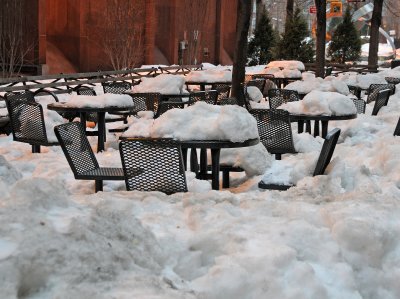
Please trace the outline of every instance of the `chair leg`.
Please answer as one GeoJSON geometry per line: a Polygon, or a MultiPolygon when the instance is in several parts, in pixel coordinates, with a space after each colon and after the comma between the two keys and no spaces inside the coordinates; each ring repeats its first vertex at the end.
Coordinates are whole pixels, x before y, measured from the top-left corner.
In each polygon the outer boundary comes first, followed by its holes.
{"type": "Polygon", "coordinates": [[[222,173],[222,187],[225,188],[229,188],[230,186],[229,170],[223,170],[222,173]]]}
{"type": "Polygon", "coordinates": [[[40,153],[40,145],[32,145],[32,153],[40,153]]]}
{"type": "Polygon", "coordinates": [[[196,148],[191,148],[190,157],[190,171],[196,173],[196,177],[199,171],[199,169],[198,158],[196,148]]]}
{"type": "Polygon", "coordinates": [[[182,148],[181,151],[182,151],[183,161],[185,171],[187,171],[187,153],[188,149],[186,148],[182,148]]]}
{"type": "Polygon", "coordinates": [[[95,192],[97,193],[99,191],[103,191],[103,181],[101,180],[95,180],[95,192]]]}
{"type": "Polygon", "coordinates": [[[281,154],[275,154],[275,159],[277,160],[281,160],[281,154]]]}

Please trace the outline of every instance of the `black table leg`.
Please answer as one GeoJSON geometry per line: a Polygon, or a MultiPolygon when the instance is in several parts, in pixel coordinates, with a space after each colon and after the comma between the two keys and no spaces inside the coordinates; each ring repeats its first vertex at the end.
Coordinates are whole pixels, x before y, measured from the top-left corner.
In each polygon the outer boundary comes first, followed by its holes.
{"type": "Polygon", "coordinates": [[[80,112],[80,121],[85,131],[85,133],[87,133],[86,128],[86,112],[80,112]]]}
{"type": "Polygon", "coordinates": [[[306,132],[310,134],[311,134],[311,121],[306,121],[306,132]]]}
{"type": "Polygon", "coordinates": [[[320,121],[316,120],[314,122],[314,137],[319,136],[319,122],[320,121]]]}
{"type": "Polygon", "coordinates": [[[98,147],[97,152],[103,151],[104,150],[105,134],[106,131],[104,130],[106,129],[105,122],[105,112],[98,112],[98,147]]]}
{"type": "Polygon", "coordinates": [[[187,153],[188,149],[186,148],[181,148],[183,158],[183,162],[185,171],[187,171],[187,153]]]}
{"type": "Polygon", "coordinates": [[[321,121],[322,125],[322,138],[325,138],[327,134],[328,130],[328,122],[330,121],[321,121]]]}
{"type": "Polygon", "coordinates": [[[219,182],[220,162],[220,149],[211,149],[212,167],[212,189],[215,190],[219,190],[219,182]]]}
{"type": "Polygon", "coordinates": [[[207,149],[202,148],[200,152],[200,164],[199,179],[207,179],[207,149]]]}
{"type": "Polygon", "coordinates": [[[304,121],[302,120],[298,120],[298,133],[300,133],[298,134],[303,133],[304,129],[304,121]]]}
{"type": "Polygon", "coordinates": [[[198,176],[199,168],[198,161],[197,152],[196,148],[191,148],[190,157],[190,171],[196,173],[196,177],[198,176]]]}

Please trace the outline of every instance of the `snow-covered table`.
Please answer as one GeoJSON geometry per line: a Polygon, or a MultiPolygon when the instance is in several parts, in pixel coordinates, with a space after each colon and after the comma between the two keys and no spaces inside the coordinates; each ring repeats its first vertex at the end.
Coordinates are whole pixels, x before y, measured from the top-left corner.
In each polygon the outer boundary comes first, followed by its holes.
{"type": "Polygon", "coordinates": [[[86,128],[86,115],[89,113],[97,113],[98,119],[98,124],[97,122],[98,130],[97,134],[98,138],[98,145],[97,152],[104,151],[105,135],[106,131],[105,118],[105,112],[116,112],[133,110],[133,102],[131,106],[126,105],[119,107],[111,105],[110,106],[106,105],[102,107],[79,107],[71,105],[66,102],[60,102],[58,103],[52,103],[47,105],[48,110],[53,110],[57,112],[74,112],[80,114],[80,120],[84,128],[86,128]]]}
{"type": "Polygon", "coordinates": [[[203,91],[207,90],[206,89],[206,86],[211,86],[220,84],[224,85],[228,84],[230,85],[233,83],[230,81],[212,81],[208,82],[190,81],[186,81],[185,83],[187,87],[188,91],[189,90],[189,86],[193,85],[198,86],[200,86],[200,90],[203,91]]]}

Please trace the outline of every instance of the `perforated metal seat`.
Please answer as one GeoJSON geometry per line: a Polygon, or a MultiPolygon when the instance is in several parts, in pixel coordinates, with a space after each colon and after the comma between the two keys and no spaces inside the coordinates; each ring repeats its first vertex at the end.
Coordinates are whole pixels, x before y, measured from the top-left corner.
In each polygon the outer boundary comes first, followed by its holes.
{"type": "Polygon", "coordinates": [[[281,105],[288,102],[299,101],[300,99],[298,92],[294,90],[282,89],[270,89],[268,92],[269,104],[271,109],[275,109],[279,107],[281,105]]]}
{"type": "MultiPolygon", "coordinates": [[[[104,93],[121,94],[123,94],[131,89],[132,85],[128,82],[103,82],[102,85],[104,93]]],[[[118,115],[121,117],[119,118],[115,118],[107,119],[106,122],[110,122],[123,121],[124,124],[127,124],[127,117],[133,113],[130,111],[119,111],[117,112],[110,112],[107,114],[114,115],[118,115]]],[[[124,129],[114,129],[113,132],[119,132],[124,131],[124,129]]]]}
{"type": "Polygon", "coordinates": [[[220,106],[227,105],[239,105],[237,98],[233,97],[228,97],[230,98],[221,98],[218,103],[218,105],[222,105],[220,106]]]}
{"type": "Polygon", "coordinates": [[[16,93],[6,93],[6,103],[11,125],[12,132],[14,141],[29,143],[32,147],[32,153],[40,153],[40,146],[53,146],[59,144],[56,142],[51,142],[48,140],[46,131],[43,110],[42,106],[34,101],[34,93],[26,91],[28,92],[16,93]]]}
{"type": "Polygon", "coordinates": [[[231,84],[225,83],[219,83],[215,84],[212,84],[211,88],[212,90],[216,90],[218,94],[217,98],[217,102],[218,104],[220,100],[224,98],[228,98],[230,93],[231,88],[231,84]]]}
{"type": "Polygon", "coordinates": [[[95,180],[95,191],[98,192],[103,190],[103,180],[124,180],[124,174],[122,168],[114,168],[100,167],[95,156],[87,138],[83,126],[77,122],[71,122],[54,127],[55,133],[72,171],[73,171],[75,179],[84,180],[95,180]]]}
{"type": "Polygon", "coordinates": [[[364,114],[365,112],[366,106],[366,102],[362,99],[357,99],[353,98],[352,100],[357,110],[357,113],[360,114],[364,114]]]}
{"type": "Polygon", "coordinates": [[[282,154],[289,153],[296,153],[294,146],[291,126],[289,112],[281,109],[254,109],[249,112],[256,118],[260,141],[270,153],[275,155],[276,159],[280,160],[282,154]]]}
{"type": "Polygon", "coordinates": [[[208,104],[214,105],[217,103],[218,97],[218,92],[215,90],[206,90],[208,91],[192,92],[190,95],[189,105],[192,105],[200,101],[206,102],[208,104]]]}
{"type": "Polygon", "coordinates": [[[374,116],[376,116],[382,107],[387,105],[391,92],[389,89],[384,89],[386,90],[375,90],[371,93],[377,93],[377,95],[373,109],[372,114],[374,116]]]}
{"type": "Polygon", "coordinates": [[[131,96],[134,103],[134,113],[136,113],[142,111],[152,111],[156,113],[158,108],[161,96],[160,93],[133,93],[129,95],[131,96]]]}
{"type": "Polygon", "coordinates": [[[121,141],[119,146],[120,150],[121,159],[125,176],[125,181],[127,190],[151,191],[159,191],[168,194],[179,192],[187,192],[187,187],[181,148],[180,144],[175,141],[167,139],[131,139],[121,141]]]}
{"type": "Polygon", "coordinates": [[[367,104],[372,102],[376,100],[378,95],[378,91],[388,89],[390,90],[389,96],[395,93],[395,85],[393,84],[371,84],[368,89],[367,94],[368,92],[367,103],[367,104]]]}
{"type": "MultiPolygon", "coordinates": [[[[337,127],[327,134],[318,159],[316,166],[314,170],[313,176],[323,175],[331,159],[339,137],[341,131],[337,127]]],[[[258,185],[259,188],[263,189],[282,190],[287,190],[294,185],[287,185],[273,184],[265,183],[264,181],[260,181],[258,185]]]]}

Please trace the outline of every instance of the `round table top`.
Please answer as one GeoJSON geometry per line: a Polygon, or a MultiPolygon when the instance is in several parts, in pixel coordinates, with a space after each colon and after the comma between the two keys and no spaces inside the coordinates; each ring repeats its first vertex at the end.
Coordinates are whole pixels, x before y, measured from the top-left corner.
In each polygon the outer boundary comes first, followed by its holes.
{"type": "Polygon", "coordinates": [[[357,114],[339,115],[312,115],[298,114],[294,114],[290,113],[290,117],[291,121],[304,120],[318,120],[322,121],[337,120],[348,120],[357,118],[357,114]]]}
{"type": "MultiPolygon", "coordinates": [[[[176,140],[182,147],[187,148],[193,147],[196,148],[217,149],[224,148],[233,148],[246,147],[255,145],[259,143],[258,137],[253,139],[249,139],[241,142],[234,142],[227,140],[176,140]]],[[[134,137],[120,136],[119,139],[122,140],[151,140],[151,138],[134,137]]]]}
{"type": "Polygon", "coordinates": [[[67,102],[60,102],[56,103],[52,103],[47,105],[48,110],[53,110],[59,112],[67,112],[71,111],[80,112],[109,112],[128,111],[133,110],[134,106],[124,107],[111,106],[101,107],[75,107],[67,105],[67,102]]]}

